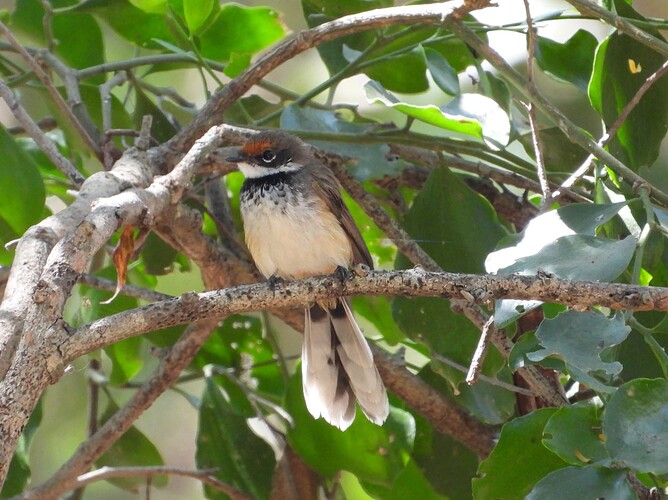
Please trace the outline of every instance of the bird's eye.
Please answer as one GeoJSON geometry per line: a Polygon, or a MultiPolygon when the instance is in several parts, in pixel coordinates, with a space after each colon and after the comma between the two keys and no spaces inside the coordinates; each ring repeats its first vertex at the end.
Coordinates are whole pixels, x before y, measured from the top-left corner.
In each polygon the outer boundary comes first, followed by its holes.
{"type": "Polygon", "coordinates": [[[266,163],[270,163],[276,158],[276,154],[273,151],[269,150],[265,150],[262,154],[261,156],[262,160],[266,163]]]}

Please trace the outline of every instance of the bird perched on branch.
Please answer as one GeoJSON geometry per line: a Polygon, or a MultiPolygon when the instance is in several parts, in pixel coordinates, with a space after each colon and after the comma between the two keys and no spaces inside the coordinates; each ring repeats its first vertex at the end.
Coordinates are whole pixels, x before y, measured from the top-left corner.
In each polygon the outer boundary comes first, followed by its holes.
{"type": "MultiPolygon", "coordinates": [[[[246,178],[240,193],[240,207],[244,225],[246,244],[260,272],[269,279],[296,279],[348,270],[353,265],[364,264],[372,268],[372,259],[360,233],[340,194],[341,186],[331,171],[313,155],[309,147],[299,139],[285,132],[275,130],[256,134],[228,160],[236,163],[246,178]]],[[[319,301],[305,311],[305,327],[302,354],[303,391],[308,410],[316,418],[321,417],[344,431],[355,419],[356,401],[368,419],[381,426],[389,414],[387,395],[369,347],[355,319],[348,298],[319,301]]]]}

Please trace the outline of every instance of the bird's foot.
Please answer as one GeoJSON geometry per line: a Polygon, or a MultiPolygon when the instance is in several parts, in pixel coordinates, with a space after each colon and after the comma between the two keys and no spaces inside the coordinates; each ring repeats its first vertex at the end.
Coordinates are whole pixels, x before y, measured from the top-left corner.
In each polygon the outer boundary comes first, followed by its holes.
{"type": "Polygon", "coordinates": [[[272,291],[274,291],[277,285],[281,284],[285,281],[282,277],[275,275],[271,275],[268,279],[269,286],[272,291]]]}
{"type": "Polygon", "coordinates": [[[334,272],[335,277],[342,283],[351,278],[353,274],[348,268],[341,266],[337,266],[336,270],[334,272]]]}

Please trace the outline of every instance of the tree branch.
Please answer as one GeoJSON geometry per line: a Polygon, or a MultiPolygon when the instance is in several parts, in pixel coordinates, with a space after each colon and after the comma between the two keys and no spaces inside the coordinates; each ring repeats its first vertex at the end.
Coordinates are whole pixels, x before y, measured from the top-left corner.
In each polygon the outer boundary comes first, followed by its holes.
{"type": "Polygon", "coordinates": [[[82,475],[78,477],[75,486],[77,488],[94,482],[116,478],[133,477],[143,477],[148,479],[154,476],[165,475],[171,475],[194,478],[224,493],[234,500],[252,500],[252,497],[215,478],[211,471],[201,470],[188,470],[180,468],[164,466],[130,467],[107,467],[105,466],[82,475]]]}
{"type": "Polygon", "coordinates": [[[315,277],[271,286],[266,283],[240,286],[196,294],[189,293],[173,299],[158,302],[105,317],[82,326],[66,342],[59,346],[64,362],[68,363],[82,355],[123,339],[151,331],[206,318],[220,319],[232,314],[269,309],[292,307],[304,307],[316,301],[334,297],[361,295],[399,295],[409,297],[438,297],[446,299],[469,299],[483,305],[494,299],[538,300],[581,308],[602,306],[614,309],[668,311],[668,288],[610,283],[574,281],[538,276],[509,275],[505,276],[457,274],[440,272],[428,272],[417,268],[404,271],[370,271],[364,276],[354,276],[344,282],[330,276],[315,277]]]}
{"type": "Polygon", "coordinates": [[[258,60],[210,98],[199,115],[176,136],[160,147],[161,156],[165,157],[168,163],[173,163],[180,153],[207,129],[221,120],[222,115],[228,107],[271,71],[297,55],[324,42],[362,31],[393,25],[440,24],[447,17],[453,13],[453,6],[448,3],[404,6],[373,10],[343,17],[300,32],[294,36],[278,44],[261,56],[258,60]]]}

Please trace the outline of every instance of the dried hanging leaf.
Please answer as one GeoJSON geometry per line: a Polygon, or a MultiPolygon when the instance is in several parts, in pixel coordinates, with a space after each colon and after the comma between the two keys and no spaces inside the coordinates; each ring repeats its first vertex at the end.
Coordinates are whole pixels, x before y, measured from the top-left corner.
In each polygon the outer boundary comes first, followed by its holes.
{"type": "Polygon", "coordinates": [[[117,284],[115,292],[111,298],[103,302],[100,304],[109,304],[115,299],[122,289],[125,283],[128,265],[134,250],[134,226],[128,226],[123,229],[117,246],[113,254],[112,258],[117,271],[117,284]]]}

